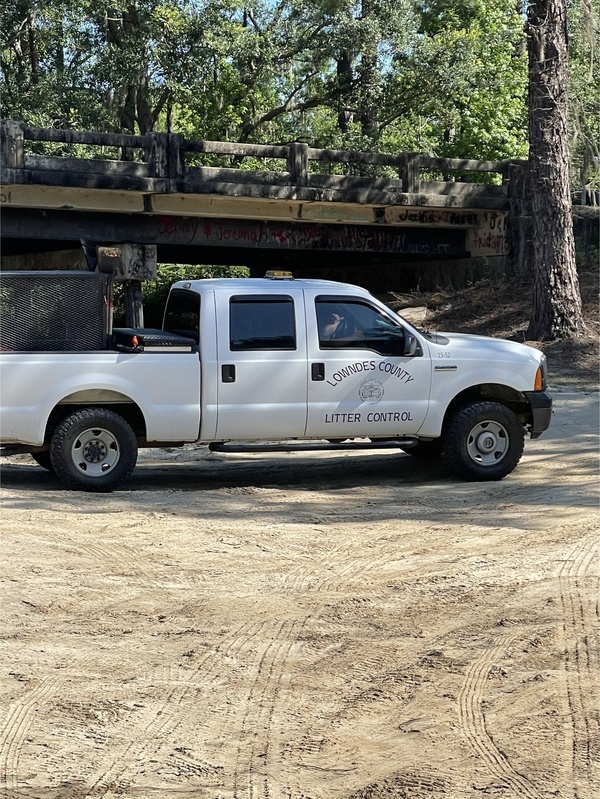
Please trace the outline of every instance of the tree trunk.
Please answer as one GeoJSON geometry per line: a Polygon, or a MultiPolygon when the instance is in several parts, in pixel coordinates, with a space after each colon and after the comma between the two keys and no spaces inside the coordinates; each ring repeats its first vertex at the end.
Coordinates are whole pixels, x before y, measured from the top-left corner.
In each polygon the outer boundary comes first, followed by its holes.
{"type": "MultiPolygon", "coordinates": [[[[362,133],[374,146],[378,143],[379,135],[379,127],[378,122],[380,97],[379,96],[379,83],[380,79],[377,54],[377,42],[372,41],[364,45],[359,70],[359,115],[362,133]]],[[[362,19],[377,21],[377,13],[373,0],[362,0],[361,9],[362,19]]]]}
{"type": "Polygon", "coordinates": [[[379,84],[377,59],[375,55],[363,53],[359,71],[360,75],[360,114],[361,132],[374,146],[378,143],[379,135],[378,114],[379,84]]]}
{"type": "Polygon", "coordinates": [[[344,49],[339,55],[336,60],[337,68],[337,76],[340,95],[338,103],[338,127],[343,134],[347,133],[353,120],[353,114],[347,107],[350,100],[349,94],[351,90],[353,76],[352,73],[352,58],[348,50],[344,49]]]}
{"type": "Polygon", "coordinates": [[[567,123],[567,57],[566,0],[531,0],[528,7],[527,30],[529,65],[529,114],[530,160],[533,224],[532,228],[534,289],[533,314],[527,334],[528,338],[535,340],[574,338],[582,334],[584,327],[576,266],[569,175],[569,157],[567,123]]]}
{"type": "Polygon", "coordinates": [[[39,77],[38,71],[39,63],[38,58],[35,25],[35,13],[31,10],[27,16],[27,24],[31,75],[31,84],[34,85],[38,83],[39,77]]]}

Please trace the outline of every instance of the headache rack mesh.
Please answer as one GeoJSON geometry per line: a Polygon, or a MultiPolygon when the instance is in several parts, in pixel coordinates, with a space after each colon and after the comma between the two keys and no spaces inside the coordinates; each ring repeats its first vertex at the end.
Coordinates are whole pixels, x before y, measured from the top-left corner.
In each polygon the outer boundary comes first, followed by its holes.
{"type": "Polygon", "coordinates": [[[0,348],[4,351],[78,351],[104,348],[106,344],[107,309],[110,295],[110,275],[89,272],[40,272],[0,272],[0,348]]]}

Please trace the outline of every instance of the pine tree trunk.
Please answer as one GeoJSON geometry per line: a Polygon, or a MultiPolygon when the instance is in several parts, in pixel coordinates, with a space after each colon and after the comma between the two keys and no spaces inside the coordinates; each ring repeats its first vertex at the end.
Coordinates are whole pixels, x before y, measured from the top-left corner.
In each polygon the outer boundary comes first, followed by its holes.
{"type": "Polygon", "coordinates": [[[529,63],[529,114],[530,160],[533,222],[533,251],[534,295],[533,314],[527,335],[532,340],[547,340],[577,337],[583,333],[584,327],[576,266],[569,175],[569,156],[567,122],[568,98],[566,11],[566,0],[531,0],[528,7],[527,28],[529,63]]]}

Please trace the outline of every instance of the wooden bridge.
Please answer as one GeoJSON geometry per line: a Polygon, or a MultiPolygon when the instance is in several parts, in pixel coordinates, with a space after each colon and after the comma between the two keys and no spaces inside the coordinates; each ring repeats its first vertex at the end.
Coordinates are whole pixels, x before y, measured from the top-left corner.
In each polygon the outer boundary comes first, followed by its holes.
{"type": "Polygon", "coordinates": [[[336,265],[350,267],[447,261],[472,257],[503,258],[509,253],[512,223],[522,219],[524,161],[479,161],[435,158],[416,153],[389,154],[317,149],[300,142],[278,145],[188,140],[177,134],[150,133],[145,136],[32,128],[10,120],[1,126],[3,268],[26,267],[29,254],[56,251],[81,252],[81,247],[124,242],[157,245],[159,262],[245,264],[259,271],[274,264],[312,274],[336,265]]]}

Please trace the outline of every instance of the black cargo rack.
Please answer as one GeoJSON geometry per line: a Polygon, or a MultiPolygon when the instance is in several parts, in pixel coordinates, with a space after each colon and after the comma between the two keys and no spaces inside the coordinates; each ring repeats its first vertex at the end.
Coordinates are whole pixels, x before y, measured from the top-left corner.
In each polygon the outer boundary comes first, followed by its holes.
{"type": "Polygon", "coordinates": [[[71,352],[105,349],[107,342],[107,331],[111,302],[111,289],[110,276],[106,274],[71,270],[54,270],[40,271],[21,270],[0,272],[0,349],[4,351],[71,352]]]}

